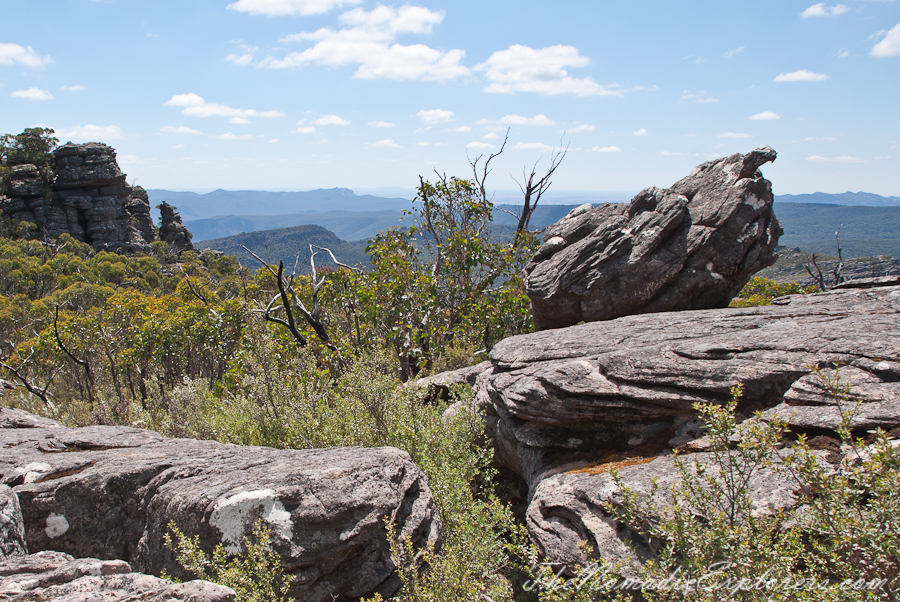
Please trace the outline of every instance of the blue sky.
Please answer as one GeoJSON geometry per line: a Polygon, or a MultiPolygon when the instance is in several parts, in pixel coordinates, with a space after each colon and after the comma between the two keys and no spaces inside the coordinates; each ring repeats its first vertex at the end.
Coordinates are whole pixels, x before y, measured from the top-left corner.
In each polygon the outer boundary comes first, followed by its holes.
{"type": "Polygon", "coordinates": [[[15,133],[38,124],[56,129],[61,141],[103,141],[115,147],[128,178],[145,187],[181,190],[214,189],[412,188],[434,169],[453,175],[469,175],[467,159],[497,149],[508,126],[511,138],[488,183],[496,189],[511,189],[525,165],[547,165],[550,149],[563,143],[571,147],[554,183],[555,190],[636,191],[651,185],[668,186],[705,160],[770,144],[780,153],[777,162],[763,169],[778,193],[865,191],[900,196],[900,0],[849,0],[821,3],[789,0],[672,2],[664,0],[534,2],[529,0],[433,1],[393,4],[359,0],[0,0],[0,132],[15,133]]]}

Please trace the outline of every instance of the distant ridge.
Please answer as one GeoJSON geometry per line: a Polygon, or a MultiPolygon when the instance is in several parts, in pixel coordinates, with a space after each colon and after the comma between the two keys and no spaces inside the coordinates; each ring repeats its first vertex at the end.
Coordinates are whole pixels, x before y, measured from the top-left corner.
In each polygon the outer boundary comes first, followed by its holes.
{"type": "Polygon", "coordinates": [[[184,220],[193,220],[234,215],[273,215],[326,212],[332,210],[357,211],[401,211],[411,207],[411,199],[377,197],[369,195],[357,196],[352,190],[344,188],[335,188],[298,192],[238,191],[217,190],[204,194],[189,192],[178,192],[156,189],[147,190],[152,206],[164,201],[176,207],[184,220]]]}
{"type": "Polygon", "coordinates": [[[842,205],[847,206],[870,206],[877,207],[900,206],[900,197],[893,196],[889,197],[884,197],[876,194],[863,192],[848,192],[842,193],[824,193],[818,192],[809,194],[791,195],[775,195],[775,203],[796,203],[842,205]]]}

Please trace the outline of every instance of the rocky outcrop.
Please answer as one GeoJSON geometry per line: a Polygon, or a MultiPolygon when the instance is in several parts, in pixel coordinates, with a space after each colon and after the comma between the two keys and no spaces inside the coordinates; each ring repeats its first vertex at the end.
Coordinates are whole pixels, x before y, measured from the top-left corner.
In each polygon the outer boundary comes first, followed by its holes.
{"type": "Polygon", "coordinates": [[[192,581],[180,584],[133,572],[129,564],[121,560],[77,559],[61,552],[49,551],[28,555],[25,540],[25,527],[17,495],[6,485],[0,485],[0,600],[30,601],[57,600],[103,600],[111,602],[131,600],[151,600],[161,602],[233,602],[236,593],[229,588],[203,581],[192,581]]]}
{"type": "Polygon", "coordinates": [[[52,428],[36,426],[0,429],[0,471],[3,481],[14,489],[21,504],[27,541],[30,550],[53,550],[81,557],[124,560],[143,573],[185,575],[162,540],[171,520],[189,537],[199,536],[202,548],[209,551],[221,541],[231,553],[236,553],[259,519],[272,530],[272,547],[280,554],[292,597],[312,601],[348,600],[376,593],[392,594],[399,585],[386,536],[385,520],[395,522],[397,533],[409,536],[416,547],[440,543],[440,521],[425,477],[405,453],[393,448],[306,450],[279,450],[183,439],[165,439],[151,431],[121,427],[52,428]]]}
{"type": "MultiPolygon", "coordinates": [[[[158,239],[152,218],[149,199],[144,188],[127,186],[126,177],[117,164],[115,149],[100,143],[77,144],[67,143],[54,151],[50,177],[33,165],[20,165],[12,167],[4,196],[0,196],[0,210],[15,219],[37,224],[43,236],[56,237],[64,233],[92,245],[95,249],[127,254],[150,251],[149,243],[158,239]]],[[[190,235],[178,215],[163,213],[162,228],[170,247],[178,251],[192,249],[190,235]]]]}
{"type": "Polygon", "coordinates": [[[169,250],[176,254],[186,250],[193,250],[193,246],[191,240],[191,235],[187,228],[183,225],[180,215],[176,212],[174,207],[170,206],[166,202],[162,202],[159,206],[161,217],[159,233],[160,240],[167,242],[169,245],[169,250]]]}
{"type": "Polygon", "coordinates": [[[644,313],[725,307],[757,271],[775,263],[774,251],[781,229],[774,215],[771,185],[758,168],[776,157],[775,151],[766,146],[744,155],[738,154],[699,165],[691,174],[668,189],[647,188],[627,204],[582,205],[545,231],[544,243],[526,267],[526,290],[531,300],[536,329],[541,330],[644,313]]]}
{"type": "Polygon", "coordinates": [[[0,485],[0,562],[5,561],[10,558],[27,555],[27,547],[25,541],[24,525],[20,507],[16,494],[6,485],[0,485]]]}
{"type": "Polygon", "coordinates": [[[840,371],[863,400],[863,415],[877,415],[877,406],[893,403],[900,390],[900,308],[900,286],[783,297],[770,306],[646,314],[509,338],[496,345],[491,354],[492,369],[478,376],[477,397],[492,415],[489,426],[497,440],[503,463],[533,484],[550,467],[574,460],[597,461],[610,454],[652,455],[690,439],[695,402],[727,402],[731,387],[743,383],[746,410],[818,405],[820,413],[834,403],[822,389],[810,385],[812,369],[842,365],[840,371]]]}
{"type": "Polygon", "coordinates": [[[236,593],[229,588],[201,580],[176,583],[155,577],[133,572],[129,564],[121,560],[75,559],[70,555],[57,552],[43,552],[0,562],[0,601],[22,602],[77,601],[130,602],[138,600],[149,602],[234,602],[236,593]]]}
{"type": "MultiPolygon", "coordinates": [[[[487,412],[488,435],[495,441],[498,462],[523,478],[529,488],[528,524],[531,537],[551,559],[566,562],[584,560],[578,541],[586,539],[618,559],[624,548],[617,524],[603,512],[603,504],[615,499],[605,467],[618,466],[627,483],[646,484],[655,477],[674,474],[670,453],[676,448],[687,454],[685,462],[703,461],[704,444],[702,426],[695,416],[694,403],[726,403],[732,387],[742,384],[745,392],[738,410],[743,417],[760,410],[763,420],[783,419],[794,432],[833,438],[843,416],[852,415],[851,426],[858,434],[877,427],[887,430],[900,428],[900,310],[900,285],[864,289],[854,288],[776,299],[773,305],[754,308],[731,308],[636,315],[513,337],[500,342],[491,352],[491,368],[477,377],[476,400],[487,412]],[[838,378],[850,387],[853,399],[860,402],[854,413],[827,382],[838,378]]],[[[775,480],[761,477],[758,502],[776,508],[789,507],[793,499],[775,480]]]]}

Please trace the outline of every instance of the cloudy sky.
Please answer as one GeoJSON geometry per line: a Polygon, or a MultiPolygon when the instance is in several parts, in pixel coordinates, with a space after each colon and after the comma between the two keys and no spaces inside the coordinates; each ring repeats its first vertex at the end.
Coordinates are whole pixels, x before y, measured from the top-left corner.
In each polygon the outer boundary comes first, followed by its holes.
{"type": "Polygon", "coordinates": [[[552,3],[527,0],[411,0],[411,4],[382,4],[367,0],[0,0],[0,132],[15,133],[36,125],[55,128],[61,141],[102,141],[115,147],[128,178],[145,187],[180,190],[414,187],[420,174],[468,175],[467,158],[497,150],[508,127],[510,140],[488,184],[510,190],[524,165],[546,164],[553,146],[569,145],[569,153],[555,181],[556,190],[636,191],[650,185],[668,186],[705,160],[770,144],[780,153],[777,162],[764,170],[778,193],[865,191],[900,196],[900,0],[845,0],[841,3],[759,0],[751,4],[729,0],[570,0],[552,3]]]}

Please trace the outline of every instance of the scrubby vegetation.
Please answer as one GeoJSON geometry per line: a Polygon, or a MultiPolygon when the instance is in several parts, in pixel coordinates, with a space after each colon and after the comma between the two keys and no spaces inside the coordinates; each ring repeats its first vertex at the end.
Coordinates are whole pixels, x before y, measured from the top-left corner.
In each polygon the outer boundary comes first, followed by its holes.
{"type": "MultiPolygon", "coordinates": [[[[404,587],[396,599],[413,602],[442,600],[537,601],[632,599],[635,593],[608,588],[608,580],[564,578],[543,564],[497,489],[482,423],[464,387],[453,392],[463,403],[453,418],[441,418],[447,405],[409,383],[418,376],[475,363],[501,338],[533,329],[520,273],[537,242],[525,228],[500,241],[491,236],[492,207],[478,180],[444,178],[421,184],[410,228],[384,231],[367,245],[372,268],[364,271],[341,267],[293,277],[271,266],[251,272],[231,257],[208,253],[170,254],[165,243],[153,243],[153,254],[128,257],[97,251],[69,237],[44,241],[35,227],[0,219],[0,402],[75,425],[118,424],[154,429],[164,434],[283,448],[392,445],[407,451],[427,475],[445,527],[445,544],[416,556],[402,539],[391,545],[404,587]]],[[[730,561],[734,567],[717,572],[710,583],[717,586],[764,575],[833,584],[849,579],[894,579],[899,571],[900,457],[882,432],[862,443],[845,426],[841,433],[852,457],[835,470],[823,465],[802,437],[791,443],[790,459],[783,459],[780,425],[738,429],[731,407],[702,406],[717,463],[737,476],[723,488],[701,473],[683,472],[684,484],[672,494],[678,502],[668,511],[632,495],[623,506],[609,509],[654,551],[642,567],[598,567],[597,575],[660,581],[678,569],[687,587],[642,592],[646,600],[890,599],[888,588],[807,590],[703,588],[699,582],[712,563],[730,561]],[[761,469],[789,471],[801,495],[803,512],[790,516],[754,516],[743,477],[761,469]]],[[[260,528],[239,559],[228,559],[221,549],[209,556],[174,530],[169,542],[190,572],[235,586],[245,600],[277,598],[282,585],[260,528]]],[[[736,305],[762,305],[781,295],[807,291],[756,277],[742,293],[736,305]]],[[[829,381],[835,396],[847,402],[850,393],[829,381]]]]}

